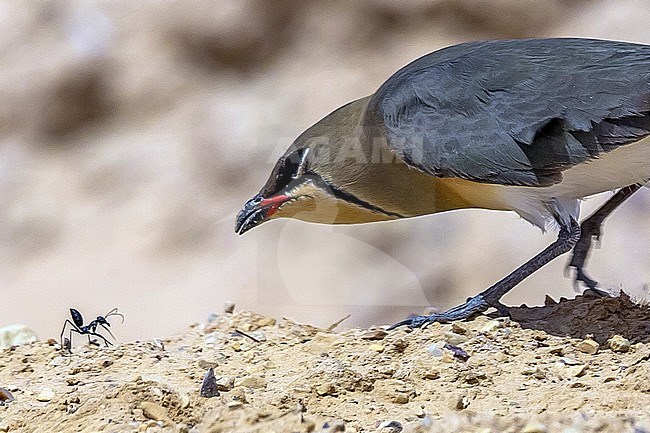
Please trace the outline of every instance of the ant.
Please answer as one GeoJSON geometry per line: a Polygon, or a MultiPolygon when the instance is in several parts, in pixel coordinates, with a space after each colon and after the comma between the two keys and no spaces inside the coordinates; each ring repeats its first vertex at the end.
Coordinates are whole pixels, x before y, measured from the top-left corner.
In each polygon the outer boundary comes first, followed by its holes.
{"type": "Polygon", "coordinates": [[[124,323],[124,316],[118,312],[118,307],[111,310],[104,316],[99,316],[86,325],[83,324],[83,317],[79,311],[73,308],[70,308],[70,312],[73,320],[66,319],[60,336],[61,342],[61,347],[71,351],[72,343],[72,333],[74,332],[80,335],[87,335],[88,337],[89,344],[99,345],[96,340],[91,340],[91,335],[102,339],[106,346],[113,345],[105,337],[97,332],[97,328],[101,327],[107,331],[114,340],[116,338],[109,329],[110,325],[107,319],[112,316],[118,316],[122,318],[122,323],[124,323]],[[69,338],[63,339],[67,324],[70,325],[69,334],[69,338]]]}

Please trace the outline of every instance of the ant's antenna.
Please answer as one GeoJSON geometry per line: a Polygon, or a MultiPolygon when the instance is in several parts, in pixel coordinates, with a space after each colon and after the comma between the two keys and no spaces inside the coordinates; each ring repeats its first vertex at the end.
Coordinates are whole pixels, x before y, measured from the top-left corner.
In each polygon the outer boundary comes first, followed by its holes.
{"type": "Polygon", "coordinates": [[[122,321],[121,323],[123,324],[125,319],[123,314],[119,312],[117,307],[115,307],[107,313],[104,317],[105,318],[107,318],[111,316],[117,316],[121,317],[122,321]]]}

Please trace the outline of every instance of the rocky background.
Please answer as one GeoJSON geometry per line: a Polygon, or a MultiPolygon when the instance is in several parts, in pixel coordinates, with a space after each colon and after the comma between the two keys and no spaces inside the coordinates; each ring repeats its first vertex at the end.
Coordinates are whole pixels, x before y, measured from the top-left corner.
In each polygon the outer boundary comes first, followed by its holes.
{"type": "MultiPolygon", "coordinates": [[[[76,307],[89,319],[116,306],[127,316],[124,325],[113,327],[120,341],[170,335],[220,309],[225,299],[275,317],[285,316],[323,326],[351,312],[347,326],[392,322],[429,305],[446,308],[493,283],[553,240],[554,233],[543,234],[511,213],[464,211],[406,221],[350,227],[332,227],[278,220],[239,238],[233,231],[234,216],[244,202],[258,190],[279,155],[301,131],[340,105],[373,92],[392,72],[419,56],[447,45],[476,39],[552,36],[600,37],[650,43],[650,9],[646,1],[506,0],[441,0],[398,2],[387,0],[295,1],[278,0],[160,1],[117,2],[93,0],[46,2],[5,1],[0,4],[0,311],[0,326],[23,321],[45,339],[58,336],[69,307],[76,307]]],[[[650,195],[645,188],[607,223],[602,249],[590,260],[592,274],[608,285],[644,297],[644,283],[650,280],[650,228],[647,223],[650,195]]],[[[523,283],[506,301],[539,305],[546,294],[573,296],[572,281],[563,277],[565,259],[559,259],[523,283]]],[[[602,198],[589,200],[584,209],[594,209],[602,198]]]]}

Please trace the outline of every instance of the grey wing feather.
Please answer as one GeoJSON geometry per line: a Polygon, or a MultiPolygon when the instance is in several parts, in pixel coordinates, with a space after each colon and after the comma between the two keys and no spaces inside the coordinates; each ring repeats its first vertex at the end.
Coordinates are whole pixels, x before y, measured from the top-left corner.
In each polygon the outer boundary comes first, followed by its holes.
{"type": "Polygon", "coordinates": [[[408,164],[435,176],[456,177],[492,183],[538,186],[550,185],[561,180],[561,172],[567,168],[650,134],[650,46],[618,42],[583,39],[534,39],[530,40],[493,41],[464,44],[437,51],[412,62],[388,79],[370,100],[365,120],[370,124],[379,124],[387,136],[390,148],[408,164]]]}

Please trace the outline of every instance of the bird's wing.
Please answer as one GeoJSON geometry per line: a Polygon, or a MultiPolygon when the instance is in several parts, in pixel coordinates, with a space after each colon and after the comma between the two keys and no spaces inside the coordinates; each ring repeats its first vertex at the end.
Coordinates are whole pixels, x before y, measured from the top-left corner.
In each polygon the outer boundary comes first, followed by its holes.
{"type": "Polygon", "coordinates": [[[370,100],[365,122],[381,127],[391,149],[408,164],[430,174],[441,177],[456,177],[490,183],[536,186],[550,185],[561,180],[561,172],[567,168],[650,134],[650,46],[618,42],[581,39],[534,39],[469,43],[443,49],[425,56],[404,67],[385,82],[370,100]]]}

